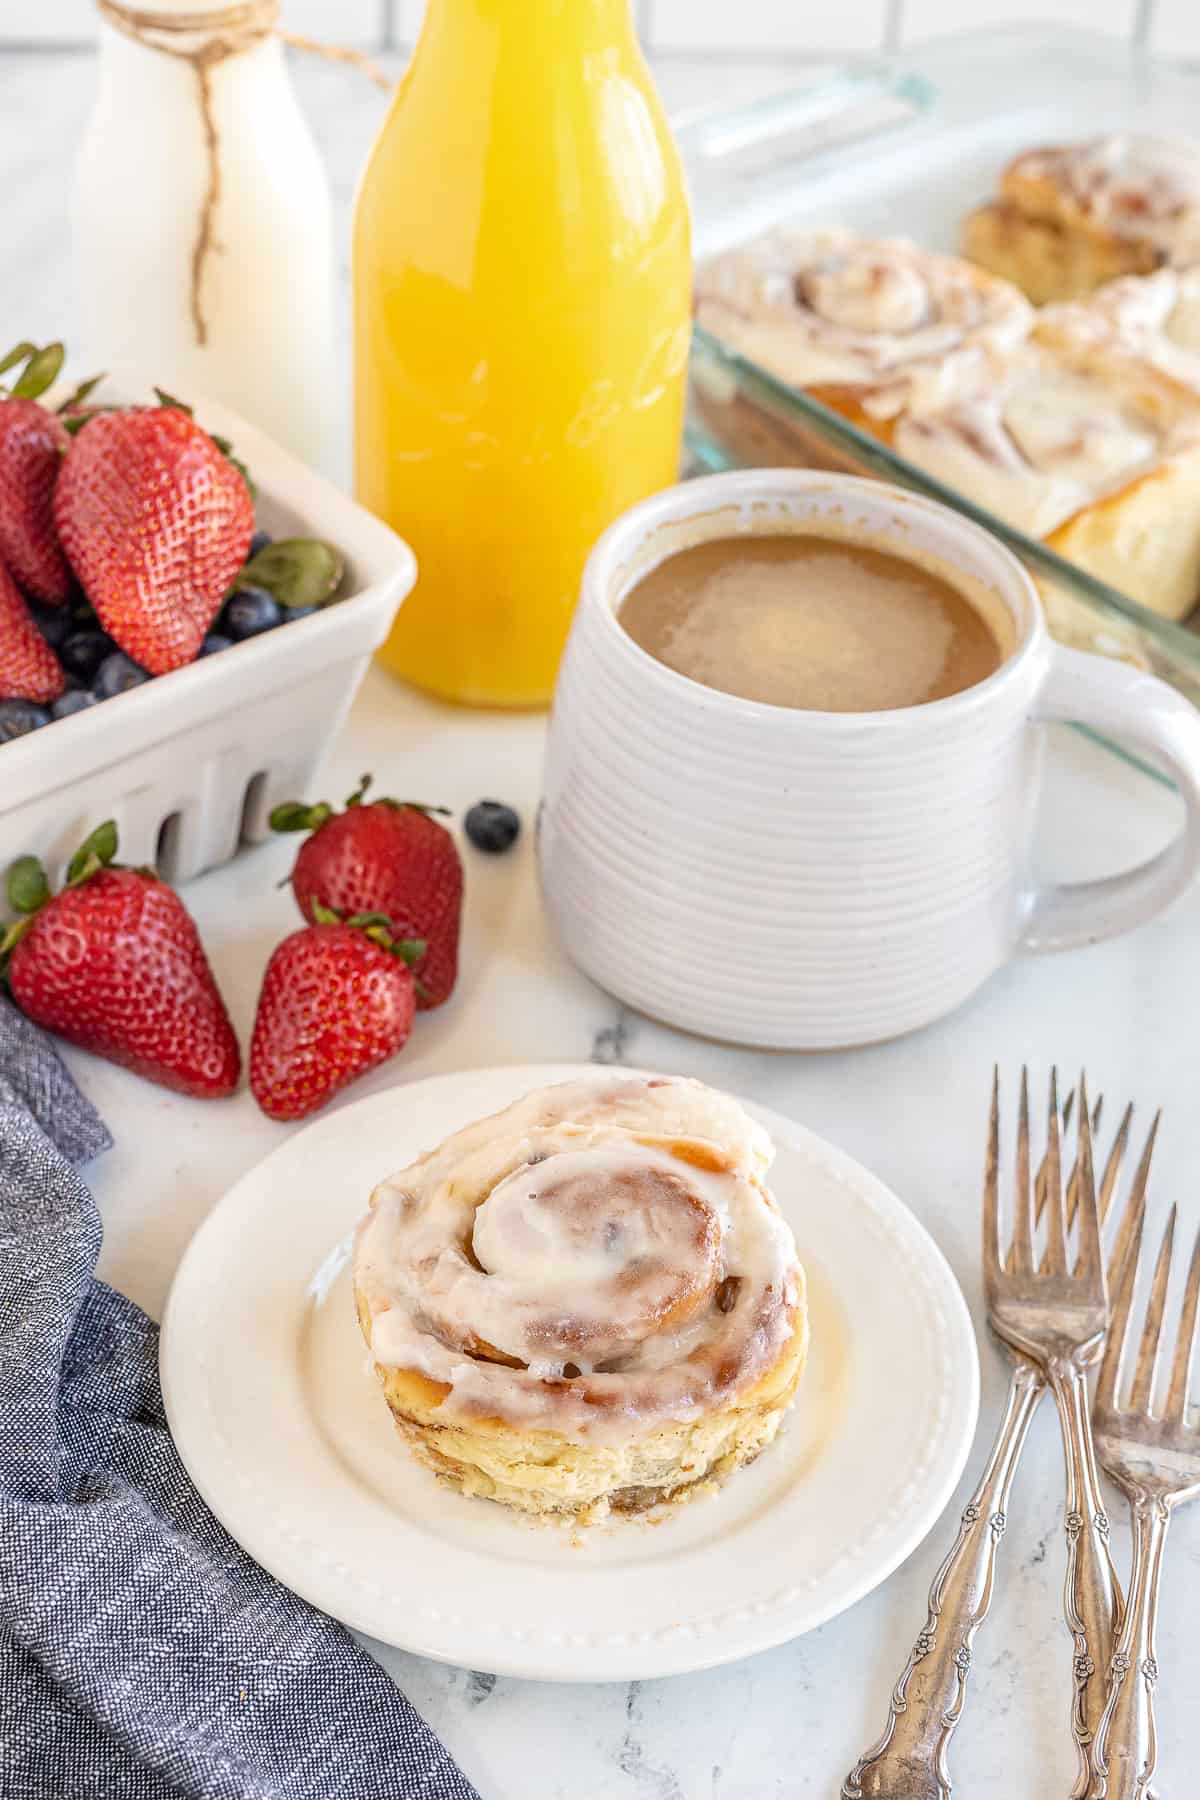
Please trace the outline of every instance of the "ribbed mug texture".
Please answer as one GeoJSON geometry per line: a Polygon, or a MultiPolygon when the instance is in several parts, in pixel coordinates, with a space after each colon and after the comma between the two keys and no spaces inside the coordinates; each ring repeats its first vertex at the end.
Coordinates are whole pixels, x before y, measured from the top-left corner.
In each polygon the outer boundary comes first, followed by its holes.
{"type": "Polygon", "coordinates": [[[1028,906],[1030,843],[1037,804],[1043,731],[1027,718],[1049,663],[1049,643],[1031,581],[1014,558],[987,534],[936,504],[876,483],[819,473],[755,471],[694,482],[644,503],[611,529],[593,552],[554,700],[539,837],[541,884],[552,924],[571,958],[612,994],[657,1018],[700,1034],[759,1046],[822,1049],[887,1038],[943,1016],[971,995],[1014,951],[1028,906]],[[921,548],[986,585],[1012,613],[1016,648],[996,674],[974,688],[924,706],[876,714],[825,714],[760,705],[708,689],[660,665],[629,638],[615,618],[619,603],[643,569],[685,543],[756,530],[784,530],[832,510],[845,526],[921,548]]]}

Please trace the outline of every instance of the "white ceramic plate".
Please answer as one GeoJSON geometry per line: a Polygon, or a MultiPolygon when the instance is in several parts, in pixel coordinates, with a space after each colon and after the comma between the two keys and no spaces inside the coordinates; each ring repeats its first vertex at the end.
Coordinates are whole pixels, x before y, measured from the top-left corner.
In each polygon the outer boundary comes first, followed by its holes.
{"type": "Polygon", "coordinates": [[[420,1080],[336,1112],[289,1139],[232,1188],[190,1243],[169,1299],[162,1339],[162,1378],[168,1416],[181,1456],[203,1496],[240,1544],[280,1580],[328,1613],[389,1644],[486,1671],[550,1680],[626,1679],[674,1674],[723,1663],[786,1641],[841,1612],[887,1577],[931,1528],[956,1485],[973,1437],[979,1396],[974,1334],[961,1293],[939,1250],[901,1202],[849,1157],[792,1122],[752,1105],[778,1146],[770,1184],[794,1229],[809,1279],[813,1347],[795,1408],[774,1446],[713,1498],[697,1500],[660,1524],[630,1518],[580,1535],[526,1521],[496,1505],[448,1492],[414,1462],[394,1431],[358,1335],[346,1263],[349,1236],[375,1183],[466,1122],[499,1109],[529,1089],[595,1070],[569,1066],[513,1066],[420,1080]]]}

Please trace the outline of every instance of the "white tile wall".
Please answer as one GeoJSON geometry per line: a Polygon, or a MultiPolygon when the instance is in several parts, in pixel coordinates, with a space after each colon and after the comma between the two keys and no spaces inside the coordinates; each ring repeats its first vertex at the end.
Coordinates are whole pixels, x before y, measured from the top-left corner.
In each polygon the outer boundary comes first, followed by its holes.
{"type": "MultiPolygon", "coordinates": [[[[1137,0],[1038,0],[1038,5],[1014,5],[1012,0],[969,0],[968,6],[948,0],[902,0],[902,38],[905,43],[917,42],[969,27],[983,29],[1035,17],[1039,23],[1066,24],[1126,37],[1132,36],[1137,20],[1137,0]]],[[[1183,5],[1200,7],[1200,0],[1182,0],[1183,5]]]]}
{"type": "Polygon", "coordinates": [[[30,39],[50,43],[75,41],[94,29],[94,9],[88,0],[0,0],[0,41],[30,39]]]}
{"type": "Polygon", "coordinates": [[[1167,54],[1200,58],[1200,0],[1158,0],[1151,27],[1150,42],[1155,50],[1167,54]]]}
{"type": "MultiPolygon", "coordinates": [[[[862,51],[878,48],[887,41],[918,42],[939,34],[1040,17],[1128,36],[1147,31],[1155,50],[1200,58],[1200,0],[632,0],[650,45],[663,51],[824,53],[830,50],[862,51]]],[[[383,44],[389,29],[398,43],[413,41],[426,0],[283,0],[284,23],[305,34],[367,46],[383,44]]],[[[94,0],[0,0],[0,43],[87,43],[95,33],[94,0]]]]}
{"type": "Polygon", "coordinates": [[[353,45],[374,45],[379,41],[381,12],[380,0],[283,0],[281,15],[285,27],[303,34],[353,45]]]}
{"type": "Polygon", "coordinates": [[[654,45],[670,50],[823,50],[834,48],[857,50],[876,48],[883,40],[887,11],[886,0],[651,0],[648,24],[654,45]]]}

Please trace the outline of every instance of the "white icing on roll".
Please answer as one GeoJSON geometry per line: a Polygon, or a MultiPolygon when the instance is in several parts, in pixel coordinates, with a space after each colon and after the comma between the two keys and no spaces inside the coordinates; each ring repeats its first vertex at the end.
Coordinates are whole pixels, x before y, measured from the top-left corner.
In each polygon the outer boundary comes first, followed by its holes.
{"type": "Polygon", "coordinates": [[[1031,345],[997,369],[991,386],[951,406],[899,420],[893,442],[900,455],[1028,534],[1043,538],[1084,507],[1117,490],[1200,439],[1200,415],[1192,398],[1135,354],[1121,354],[1115,345],[1065,340],[1031,345]]]}
{"type": "Polygon", "coordinates": [[[1043,182],[1053,189],[1060,213],[1075,216],[1095,229],[1157,246],[1171,262],[1182,263],[1200,257],[1200,151],[1192,142],[1127,133],[1113,133],[1097,139],[1025,152],[1012,163],[1005,179],[1023,201],[1020,184],[1025,181],[1043,182]]]}
{"type": "Polygon", "coordinates": [[[773,1154],[766,1135],[734,1101],[691,1080],[647,1081],[601,1075],[532,1094],[493,1118],[468,1127],[377,1189],[355,1246],[355,1284],[370,1313],[372,1355],[381,1366],[414,1370],[448,1389],[439,1409],[449,1419],[489,1416],[590,1441],[626,1437],[734,1400],[776,1361],[793,1327],[800,1280],[791,1233],[760,1180],[773,1154]]]}
{"type": "Polygon", "coordinates": [[[1200,266],[1187,269],[1162,269],[1146,277],[1126,276],[1103,286],[1085,299],[1045,308],[1039,315],[1038,336],[1046,341],[1059,341],[1071,346],[1091,346],[1097,353],[1114,344],[1141,356],[1172,379],[1200,394],[1200,266]]]}
{"type": "Polygon", "coordinates": [[[841,228],[816,231],[778,230],[712,260],[698,272],[696,312],[698,323],[727,345],[794,386],[851,385],[872,389],[863,404],[880,416],[889,416],[907,404],[931,405],[962,386],[986,349],[1000,350],[1018,343],[1028,327],[1032,309],[1014,287],[955,257],[931,253],[904,239],[871,239],[841,228]]]}

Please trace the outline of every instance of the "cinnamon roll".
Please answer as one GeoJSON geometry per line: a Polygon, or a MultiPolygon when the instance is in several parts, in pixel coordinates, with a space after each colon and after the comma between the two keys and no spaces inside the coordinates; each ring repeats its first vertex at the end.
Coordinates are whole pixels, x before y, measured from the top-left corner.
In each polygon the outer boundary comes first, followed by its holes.
{"type": "Polygon", "coordinates": [[[1166,268],[1146,277],[1129,276],[1109,283],[1084,299],[1047,307],[1038,316],[1038,336],[1044,341],[1091,347],[1098,355],[1114,349],[1139,355],[1200,398],[1200,265],[1179,269],[1166,268]]]}
{"type": "Polygon", "coordinates": [[[887,437],[890,421],[907,408],[933,406],[986,373],[985,352],[1000,352],[1020,342],[1028,328],[1032,309],[1015,289],[956,258],[927,251],[902,238],[874,239],[846,229],[777,230],[710,261],[698,272],[695,305],[696,322],[722,344],[789,385],[800,388],[876,435],[887,437]]]}
{"type": "Polygon", "coordinates": [[[970,213],[963,226],[963,253],[982,268],[1015,283],[1037,304],[1072,299],[1120,276],[1148,274],[1166,265],[1181,266],[1200,259],[1200,145],[1123,132],[1075,143],[1027,150],[1011,161],[1001,176],[998,197],[970,213]]]}
{"type": "Polygon", "coordinates": [[[771,1443],[795,1391],[808,1348],[805,1285],[791,1232],[763,1181],[773,1153],[768,1137],[732,1099],[686,1079],[644,1079],[606,1074],[535,1092],[490,1119],[469,1126],[376,1189],[356,1242],[353,1282],[360,1323],[393,1420],[417,1456],[456,1489],[531,1513],[589,1523],[615,1512],[642,1511],[704,1492],[771,1443]]]}
{"type": "Polygon", "coordinates": [[[1200,597],[1200,408],[1193,393],[1137,352],[1110,338],[1101,343],[1039,326],[1024,349],[996,366],[990,387],[943,408],[908,415],[897,423],[893,445],[901,456],[1149,609],[1176,620],[1190,612],[1200,597]]]}

